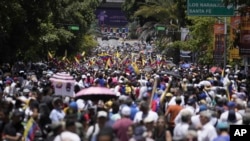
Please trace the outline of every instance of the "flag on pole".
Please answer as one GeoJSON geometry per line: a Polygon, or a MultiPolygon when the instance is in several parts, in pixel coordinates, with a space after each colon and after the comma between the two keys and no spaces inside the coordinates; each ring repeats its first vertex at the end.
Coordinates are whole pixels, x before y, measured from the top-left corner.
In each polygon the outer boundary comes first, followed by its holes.
{"type": "Polygon", "coordinates": [[[132,62],[132,64],[131,64],[135,73],[138,75],[140,74],[140,72],[136,63],[137,62],[132,62]]]}
{"type": "Polygon", "coordinates": [[[81,54],[81,56],[85,56],[85,52],[84,50],[81,54]]]}
{"type": "Polygon", "coordinates": [[[120,53],[117,51],[115,55],[117,58],[120,58],[120,53]]]}
{"type": "Polygon", "coordinates": [[[109,57],[106,63],[105,69],[109,69],[107,68],[111,67],[111,59],[109,57]]]}
{"type": "Polygon", "coordinates": [[[74,57],[76,63],[79,64],[80,64],[80,62],[77,57],[74,57]]]}
{"type": "Polygon", "coordinates": [[[52,53],[49,51],[48,50],[48,55],[49,59],[52,59],[53,57],[52,53]]]}
{"type": "Polygon", "coordinates": [[[35,139],[36,131],[40,130],[39,126],[38,125],[34,120],[33,118],[30,118],[28,122],[27,123],[24,133],[24,141],[33,141],[35,139]]]}

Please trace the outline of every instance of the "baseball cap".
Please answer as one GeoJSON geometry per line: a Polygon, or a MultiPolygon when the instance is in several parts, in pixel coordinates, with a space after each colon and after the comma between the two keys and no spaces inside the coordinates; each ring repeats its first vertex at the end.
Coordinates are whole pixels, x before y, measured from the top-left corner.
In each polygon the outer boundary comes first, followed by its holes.
{"type": "Polygon", "coordinates": [[[164,96],[168,97],[172,97],[174,95],[170,93],[166,93],[166,95],[164,96]]]}
{"type": "Polygon", "coordinates": [[[230,100],[227,104],[227,106],[231,108],[236,106],[235,102],[231,101],[230,100]]]}
{"type": "Polygon", "coordinates": [[[122,115],[126,116],[130,116],[131,112],[131,111],[130,107],[126,106],[122,108],[121,113],[122,115]]]}
{"type": "Polygon", "coordinates": [[[188,105],[196,104],[194,103],[196,102],[195,99],[191,98],[189,98],[187,102],[188,105]]]}
{"type": "Polygon", "coordinates": [[[215,127],[218,129],[225,129],[229,128],[229,126],[227,122],[218,122],[217,126],[215,127]]]}
{"type": "Polygon", "coordinates": [[[74,101],[70,103],[69,106],[70,108],[76,111],[78,110],[78,106],[76,102],[74,102],[74,101]]]}
{"type": "Polygon", "coordinates": [[[98,118],[103,117],[107,118],[108,114],[107,116],[107,112],[103,111],[99,111],[97,115],[98,118]]]}
{"type": "Polygon", "coordinates": [[[199,112],[206,111],[207,110],[207,106],[205,105],[200,105],[199,108],[199,112]]]}
{"type": "Polygon", "coordinates": [[[80,76],[83,78],[87,78],[87,76],[85,75],[80,76]]]}

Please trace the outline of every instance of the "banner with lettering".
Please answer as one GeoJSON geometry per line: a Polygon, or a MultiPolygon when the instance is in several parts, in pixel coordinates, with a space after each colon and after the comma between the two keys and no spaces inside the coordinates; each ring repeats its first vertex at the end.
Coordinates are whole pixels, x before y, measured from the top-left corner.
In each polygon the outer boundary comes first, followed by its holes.
{"type": "Polygon", "coordinates": [[[241,28],[240,33],[240,55],[245,56],[250,56],[250,21],[248,16],[243,16],[245,17],[241,17],[241,26],[240,30],[241,28]]]}
{"type": "Polygon", "coordinates": [[[225,28],[224,30],[224,24],[222,23],[217,23],[215,24],[214,25],[214,54],[213,52],[214,61],[216,64],[217,65],[222,65],[224,60],[224,55],[223,57],[224,51],[224,38],[225,40],[224,32],[225,28]]]}

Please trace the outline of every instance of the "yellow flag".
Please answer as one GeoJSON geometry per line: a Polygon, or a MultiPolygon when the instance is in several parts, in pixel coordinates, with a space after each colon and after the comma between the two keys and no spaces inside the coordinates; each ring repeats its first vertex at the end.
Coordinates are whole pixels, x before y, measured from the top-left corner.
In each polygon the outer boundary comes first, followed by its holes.
{"type": "Polygon", "coordinates": [[[48,56],[50,59],[54,57],[53,56],[51,52],[49,50],[48,52],[48,56]]]}
{"type": "Polygon", "coordinates": [[[142,65],[143,67],[146,63],[146,60],[144,59],[142,59],[142,65]]]}
{"type": "Polygon", "coordinates": [[[120,54],[117,50],[116,55],[117,56],[115,57],[120,58],[120,54]]]}
{"type": "Polygon", "coordinates": [[[136,63],[137,62],[132,62],[132,64],[131,64],[133,68],[135,73],[138,75],[140,74],[140,72],[136,63]]]}
{"type": "Polygon", "coordinates": [[[85,54],[85,51],[83,51],[81,55],[82,56],[86,55],[85,54]]]}
{"type": "Polygon", "coordinates": [[[80,64],[80,62],[77,57],[74,57],[76,63],[80,64]]]}
{"type": "Polygon", "coordinates": [[[225,69],[223,69],[222,72],[221,76],[224,77],[225,73],[225,69]]]}
{"type": "Polygon", "coordinates": [[[106,63],[105,69],[109,69],[107,68],[111,66],[111,62],[110,58],[109,58],[106,63]]]}

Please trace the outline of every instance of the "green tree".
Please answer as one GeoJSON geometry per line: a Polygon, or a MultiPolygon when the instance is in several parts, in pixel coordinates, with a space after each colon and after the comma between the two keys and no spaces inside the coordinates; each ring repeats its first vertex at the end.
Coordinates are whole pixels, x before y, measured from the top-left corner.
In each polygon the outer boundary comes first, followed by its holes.
{"type": "Polygon", "coordinates": [[[173,43],[173,46],[185,50],[189,50],[193,52],[197,53],[197,63],[204,64],[211,64],[213,60],[213,42],[214,44],[213,35],[213,26],[217,19],[213,17],[189,17],[190,22],[191,20],[191,25],[189,26],[188,27],[190,31],[190,33],[189,33],[191,37],[188,41],[177,41],[173,43]]]}
{"type": "Polygon", "coordinates": [[[122,5],[122,9],[125,13],[127,18],[130,22],[134,21],[137,17],[134,16],[134,12],[138,10],[140,6],[146,2],[145,0],[125,0],[125,1],[122,5]]]}
{"type": "Polygon", "coordinates": [[[138,29],[140,35],[139,38],[143,40],[150,41],[153,36],[156,36],[156,27],[159,26],[164,26],[168,28],[172,28],[174,24],[176,24],[177,23],[173,21],[177,21],[176,18],[177,18],[175,15],[176,6],[178,5],[171,0],[159,0],[155,1],[151,0],[147,0],[146,3],[145,3],[139,7],[139,9],[133,14],[137,17],[141,17],[144,18],[146,22],[138,29]]]}
{"type": "MultiPolygon", "coordinates": [[[[46,58],[47,54],[47,51],[52,51],[59,55],[63,55],[65,50],[68,50],[69,54],[73,55],[77,52],[85,49],[83,43],[90,40],[84,40],[84,36],[89,34],[89,30],[91,29],[91,25],[95,18],[94,10],[99,4],[98,0],[25,0],[2,0],[0,3],[0,36],[1,52],[0,50],[1,57],[1,61],[5,62],[8,61],[13,62],[17,60],[25,60],[34,61],[46,58]],[[68,28],[69,25],[74,25],[79,27],[80,31],[73,31],[68,28]]],[[[85,43],[93,47],[95,44],[85,43]]]]}
{"type": "Polygon", "coordinates": [[[237,5],[245,5],[250,6],[250,0],[223,0],[223,1],[225,4],[226,5],[232,4],[237,5]]]}

